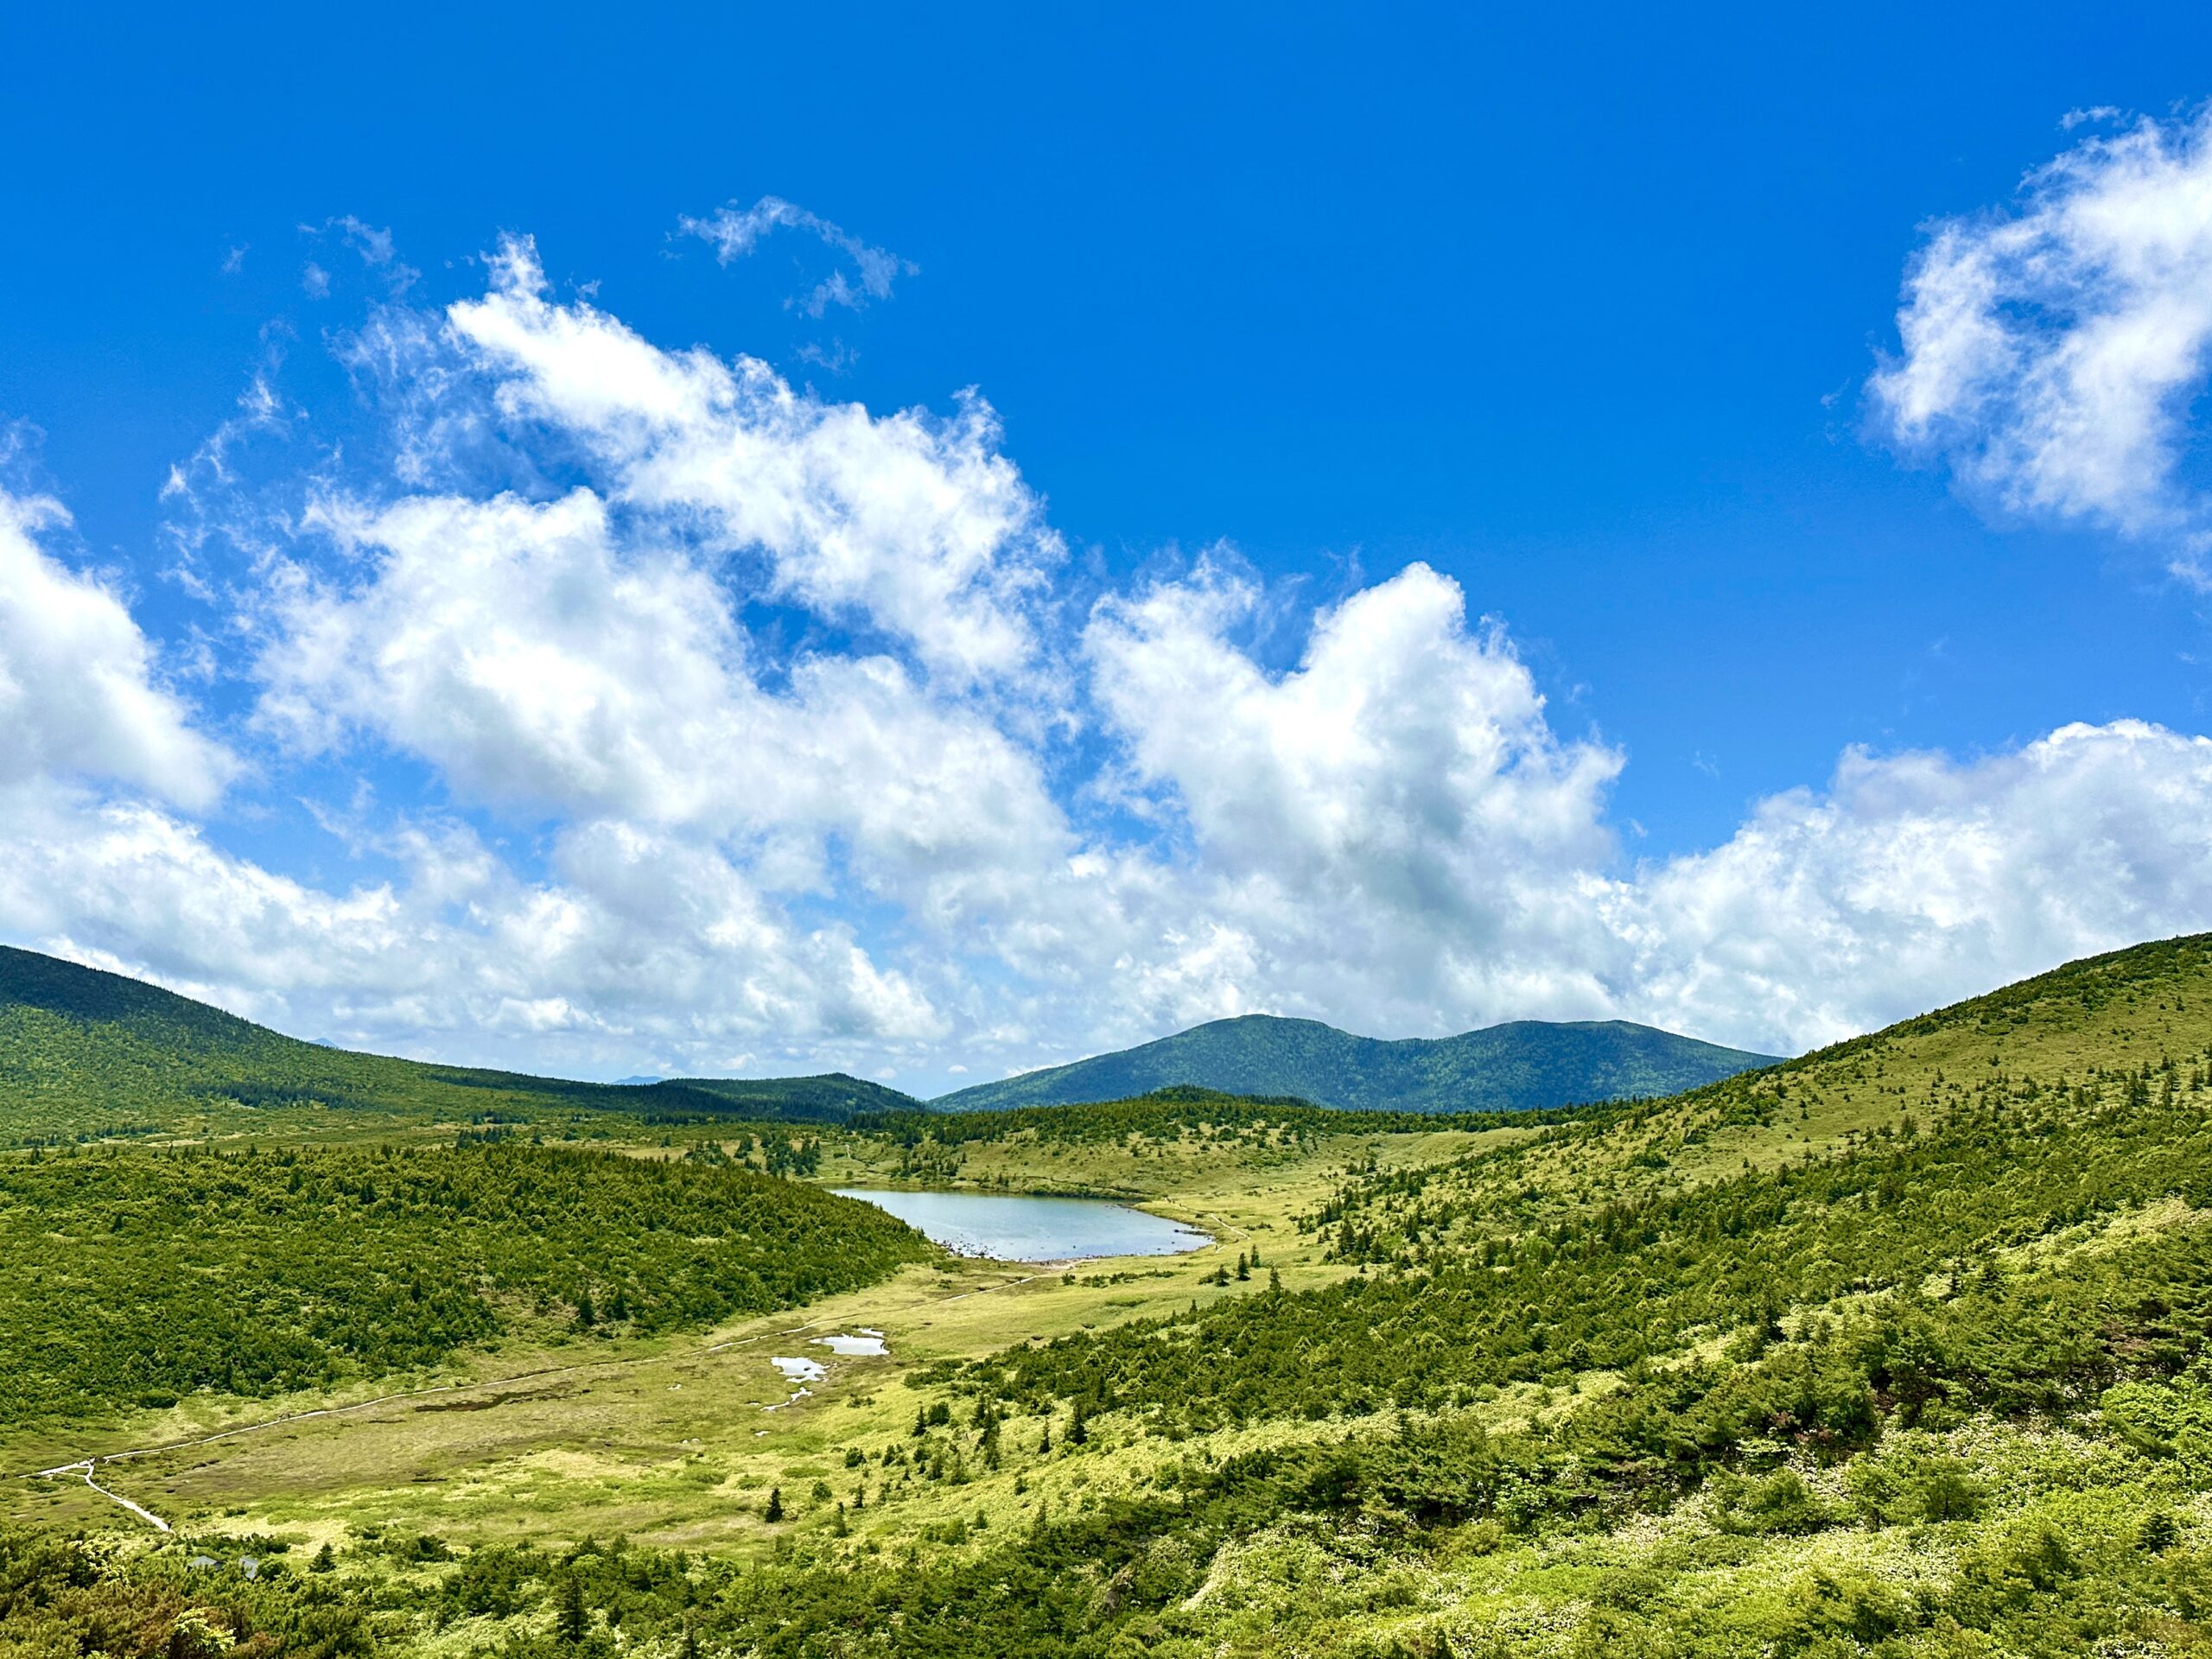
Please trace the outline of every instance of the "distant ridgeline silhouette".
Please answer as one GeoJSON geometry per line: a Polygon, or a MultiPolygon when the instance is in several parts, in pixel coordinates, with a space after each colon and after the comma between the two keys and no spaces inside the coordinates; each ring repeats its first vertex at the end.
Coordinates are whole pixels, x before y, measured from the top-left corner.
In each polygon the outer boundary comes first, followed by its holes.
{"type": "MultiPolygon", "coordinates": [[[[384,1111],[472,1121],[563,1109],[820,1122],[919,1108],[911,1095],[844,1074],[769,1079],[677,1078],[610,1085],[375,1056],[296,1039],[147,982],[21,949],[0,947],[0,1144],[135,1128],[167,1128],[228,1109],[384,1111]]],[[[1772,1058],[1624,1022],[1514,1022],[1446,1039],[1389,1041],[1357,1037],[1313,1020],[1249,1016],[1212,1022],[1139,1047],[963,1090],[927,1103],[931,1111],[988,1110],[1124,1099],[1182,1084],[1244,1096],[1293,1097],[1338,1109],[1426,1112],[1519,1109],[1675,1093],[1773,1062],[1772,1058]]]]}
{"type": "Polygon", "coordinates": [[[229,1109],[381,1111],[468,1120],[581,1109],[652,1116],[714,1116],[793,1122],[840,1122],[856,1113],[913,1109],[919,1103],[906,1093],[841,1074],[779,1079],[671,1079],[634,1086],[579,1082],[371,1055],[298,1039],[142,981],[20,949],[0,947],[0,1145],[82,1134],[164,1128],[229,1109]]]}
{"type": "Polygon", "coordinates": [[[1137,1047],[963,1089],[929,1103],[938,1111],[991,1110],[1121,1099],[1177,1084],[1246,1095],[1293,1096],[1338,1109],[1429,1112],[1529,1109],[1613,1099],[1669,1095],[1777,1062],[1779,1058],[1728,1048],[1632,1023],[1516,1021],[1444,1039],[1388,1040],[1359,1037],[1311,1020],[1253,1015],[1211,1022],[1137,1047]]]}

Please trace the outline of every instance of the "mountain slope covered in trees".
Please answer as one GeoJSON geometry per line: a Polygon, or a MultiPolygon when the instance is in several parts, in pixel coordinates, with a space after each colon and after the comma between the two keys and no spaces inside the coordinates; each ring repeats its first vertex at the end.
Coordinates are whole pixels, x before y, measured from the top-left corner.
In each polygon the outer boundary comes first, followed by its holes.
{"type": "Polygon", "coordinates": [[[961,1090],[930,1103],[935,1110],[972,1111],[1120,1100],[1178,1085],[1262,1096],[1290,1096],[1337,1109],[1440,1113],[1536,1109],[1631,1097],[1664,1096],[1772,1063],[1774,1058],[1626,1022],[1513,1022],[1443,1039],[1387,1040],[1359,1037],[1310,1020],[1250,1015],[1211,1022],[1135,1048],[961,1090]]]}
{"type": "Polygon", "coordinates": [[[286,1147],[265,1153],[99,1148],[0,1161],[0,1427],[41,1417],[98,1421],[130,1408],[164,1407],[198,1389],[253,1399],[432,1364],[524,1324],[587,1334],[650,1335],[795,1305],[873,1281],[935,1253],[918,1234],[873,1206],[752,1171],[473,1139],[454,1147],[286,1147]]]}
{"type": "Polygon", "coordinates": [[[882,1085],[839,1075],[799,1078],[674,1080],[631,1086],[579,1083],[365,1054],[300,1040],[141,981],[27,950],[0,946],[0,1145],[168,1131],[214,1125],[250,1128],[276,1115],[471,1120],[584,1112],[836,1122],[858,1110],[883,1111],[916,1106],[912,1097],[882,1085]]]}

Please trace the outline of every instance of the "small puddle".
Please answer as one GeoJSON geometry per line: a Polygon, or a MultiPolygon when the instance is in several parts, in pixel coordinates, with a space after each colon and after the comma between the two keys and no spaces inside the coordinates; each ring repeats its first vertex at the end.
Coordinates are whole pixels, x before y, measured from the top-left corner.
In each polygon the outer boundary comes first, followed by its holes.
{"type": "Polygon", "coordinates": [[[798,1385],[785,1400],[762,1408],[770,1411],[782,1408],[811,1395],[811,1390],[804,1385],[810,1382],[821,1380],[827,1375],[826,1367],[819,1362],[805,1357],[776,1357],[770,1361],[786,1382],[798,1385]]]}
{"type": "MultiPolygon", "coordinates": [[[[762,1408],[770,1411],[781,1409],[812,1395],[807,1384],[825,1379],[829,1370],[823,1361],[804,1357],[773,1357],[770,1362],[786,1382],[793,1385],[793,1392],[784,1401],[762,1408]]],[[[810,1345],[827,1347],[832,1355],[840,1357],[887,1357],[888,1351],[883,1332],[861,1326],[857,1334],[843,1333],[810,1339],[810,1345]]]]}

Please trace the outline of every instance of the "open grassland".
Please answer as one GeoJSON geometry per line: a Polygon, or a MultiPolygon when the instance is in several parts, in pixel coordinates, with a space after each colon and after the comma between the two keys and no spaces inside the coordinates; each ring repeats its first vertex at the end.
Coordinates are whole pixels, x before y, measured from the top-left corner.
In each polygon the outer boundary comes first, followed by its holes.
{"type": "Polygon", "coordinates": [[[77,1433],[24,1423],[0,1442],[17,1471],[244,1427],[227,1438],[98,1464],[98,1479],[191,1535],[168,1545],[71,1474],[13,1483],[12,1514],[38,1526],[0,1537],[0,1637],[37,1627],[70,1651],[206,1652],[639,1653],[1929,1655],[2212,1653],[2212,956],[2190,939],[2104,957],[1770,1071],[1669,1099],[1499,1125],[1352,1129],[1283,1109],[1172,1100],[991,1125],[682,1126],[632,1136],[635,1158],[715,1173],[737,1162],[825,1182],[1122,1194],[1209,1228],[1210,1250],[1040,1270],[931,1258],[783,1311],[686,1328],[526,1326],[407,1371],[251,1402],[207,1391],[77,1433]],[[71,1522],[136,1541],[118,1555],[73,1555],[71,1522]],[[814,1337],[882,1332],[888,1354],[837,1357],[814,1337]],[[775,1358],[825,1365],[800,1395],[775,1358]]]}

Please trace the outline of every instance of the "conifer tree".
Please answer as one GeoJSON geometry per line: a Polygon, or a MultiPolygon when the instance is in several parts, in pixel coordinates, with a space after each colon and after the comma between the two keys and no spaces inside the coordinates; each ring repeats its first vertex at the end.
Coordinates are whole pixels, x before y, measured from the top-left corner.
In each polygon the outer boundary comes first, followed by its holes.
{"type": "Polygon", "coordinates": [[[589,1614],[584,1600],[581,1577],[572,1569],[561,1581],[556,1615],[556,1631],[561,1641],[569,1647],[582,1646],[588,1637],[590,1624],[589,1614]]]}

